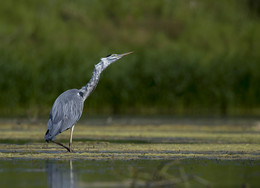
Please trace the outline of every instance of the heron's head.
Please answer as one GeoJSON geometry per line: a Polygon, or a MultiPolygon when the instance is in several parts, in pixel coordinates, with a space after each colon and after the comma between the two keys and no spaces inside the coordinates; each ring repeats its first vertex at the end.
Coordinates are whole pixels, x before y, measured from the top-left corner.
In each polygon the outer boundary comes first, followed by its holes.
{"type": "Polygon", "coordinates": [[[100,59],[103,61],[105,61],[110,63],[114,62],[118,60],[124,56],[128,55],[134,52],[126,52],[128,53],[118,54],[111,54],[103,58],[100,59]]]}

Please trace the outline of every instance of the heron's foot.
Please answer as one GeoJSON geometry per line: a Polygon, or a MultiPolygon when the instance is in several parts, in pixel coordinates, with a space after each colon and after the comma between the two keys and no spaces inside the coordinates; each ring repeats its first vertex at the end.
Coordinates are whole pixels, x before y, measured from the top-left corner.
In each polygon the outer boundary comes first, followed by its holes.
{"type": "Polygon", "coordinates": [[[74,151],[70,148],[66,149],[69,151],[67,152],[73,153],[74,151]]]}
{"type": "Polygon", "coordinates": [[[69,142],[68,152],[73,152],[72,148],[72,144],[70,143],[69,142]]]}

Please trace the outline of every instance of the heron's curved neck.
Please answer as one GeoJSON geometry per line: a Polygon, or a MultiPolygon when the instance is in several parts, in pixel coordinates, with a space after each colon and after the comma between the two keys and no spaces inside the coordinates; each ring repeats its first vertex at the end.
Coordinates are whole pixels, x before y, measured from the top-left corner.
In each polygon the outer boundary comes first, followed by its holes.
{"type": "Polygon", "coordinates": [[[96,64],[92,74],[92,77],[88,83],[79,90],[82,92],[83,92],[83,97],[85,101],[87,97],[93,92],[97,85],[101,74],[103,70],[104,70],[113,62],[109,62],[104,58],[102,58],[100,62],[97,64],[96,64]]]}

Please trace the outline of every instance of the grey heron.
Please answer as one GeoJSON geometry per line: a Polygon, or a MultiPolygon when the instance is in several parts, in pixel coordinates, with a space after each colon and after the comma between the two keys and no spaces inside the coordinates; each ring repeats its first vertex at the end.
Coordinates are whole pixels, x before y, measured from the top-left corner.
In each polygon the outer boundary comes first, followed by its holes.
{"type": "Polygon", "coordinates": [[[107,55],[109,56],[100,59],[100,63],[96,64],[93,72],[92,77],[88,83],[80,89],[71,89],[64,92],[58,96],[54,103],[49,115],[49,119],[47,125],[47,131],[45,135],[45,141],[48,142],[50,141],[59,145],[65,148],[70,152],[72,152],[72,138],[74,127],[76,123],[80,118],[83,110],[84,102],[97,86],[101,73],[111,64],[126,55],[133,53],[134,52],[127,52],[129,53],[107,55]],[[70,129],[71,129],[69,147],[66,146],[60,143],[55,141],[56,136],[64,131],[70,129]]]}

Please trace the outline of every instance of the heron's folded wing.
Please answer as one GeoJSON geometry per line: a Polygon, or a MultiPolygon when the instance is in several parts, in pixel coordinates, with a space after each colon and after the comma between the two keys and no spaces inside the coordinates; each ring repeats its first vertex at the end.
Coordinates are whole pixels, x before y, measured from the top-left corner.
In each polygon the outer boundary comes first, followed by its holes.
{"type": "Polygon", "coordinates": [[[60,133],[72,127],[79,119],[82,113],[82,109],[83,107],[82,103],[79,102],[74,100],[64,100],[60,101],[56,101],[55,104],[54,104],[50,114],[50,119],[52,123],[52,129],[54,129],[60,133]]]}

